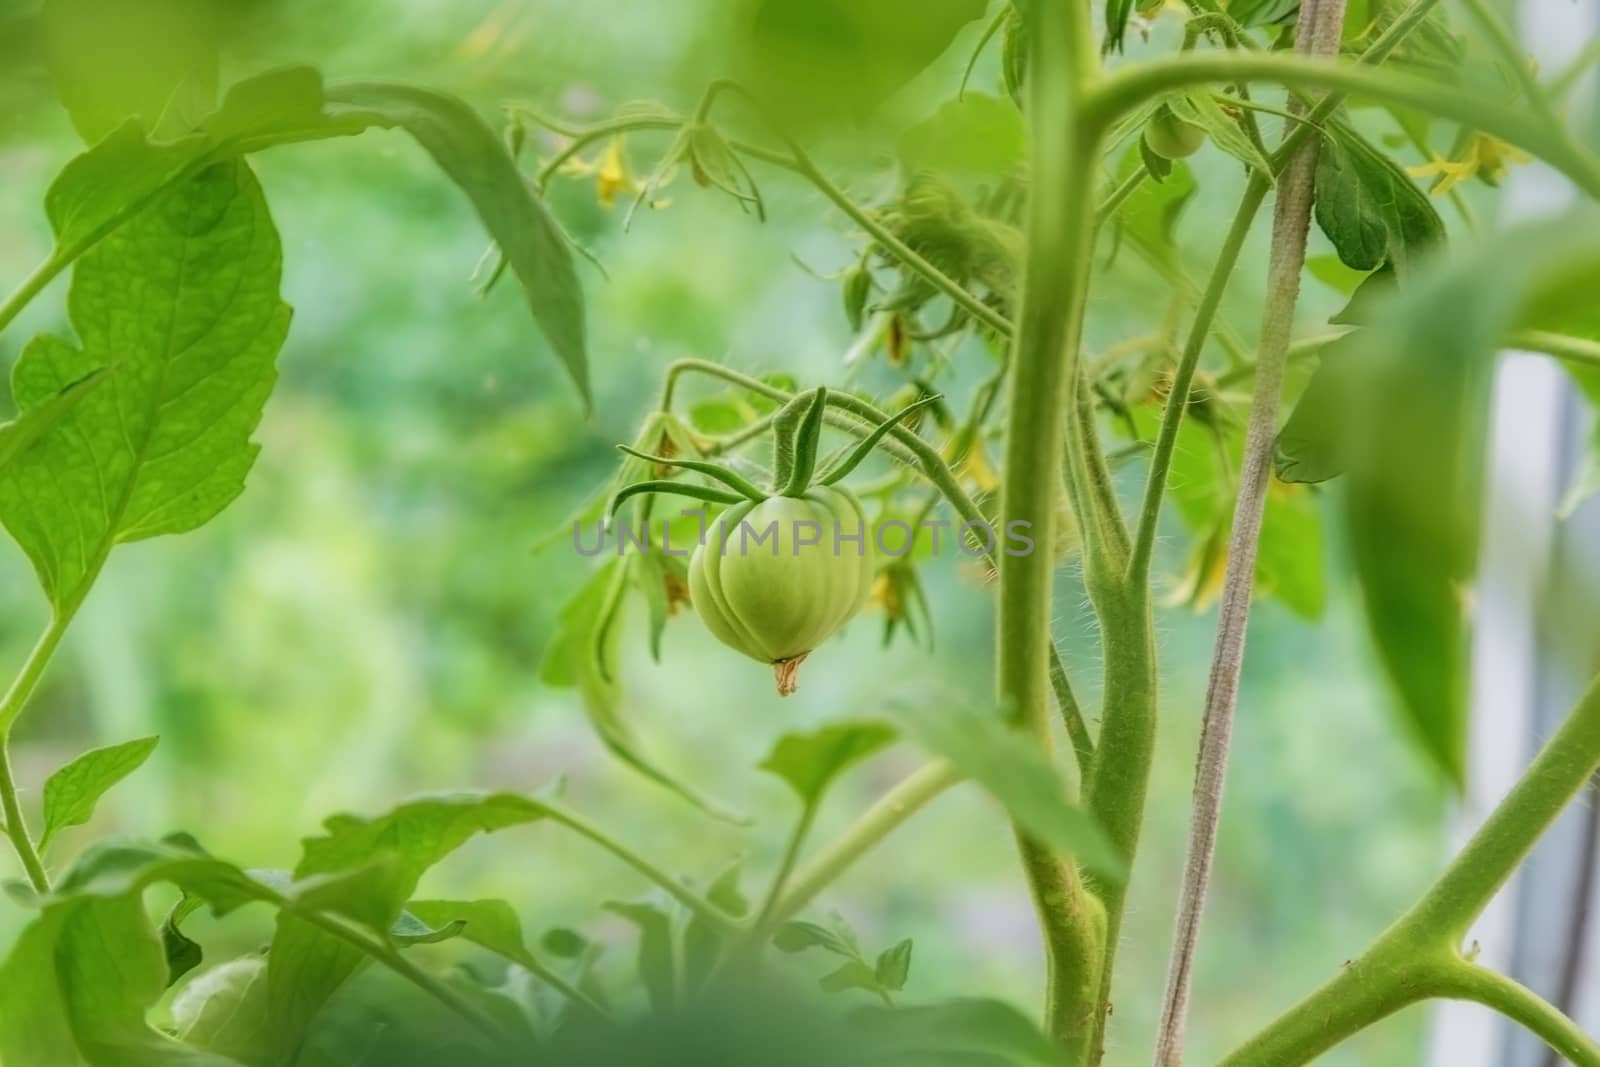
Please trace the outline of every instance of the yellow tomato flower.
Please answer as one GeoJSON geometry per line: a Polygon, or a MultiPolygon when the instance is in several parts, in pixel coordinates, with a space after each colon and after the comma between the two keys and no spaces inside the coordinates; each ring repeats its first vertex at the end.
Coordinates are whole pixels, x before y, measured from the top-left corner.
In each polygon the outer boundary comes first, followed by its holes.
{"type": "Polygon", "coordinates": [[[1452,160],[1437,158],[1426,164],[1408,168],[1408,173],[1415,177],[1433,177],[1437,179],[1429,191],[1434,195],[1444,195],[1463,182],[1479,175],[1491,184],[1496,184],[1506,176],[1512,164],[1528,163],[1531,157],[1502,140],[1480,132],[1473,132],[1459,158],[1452,160]]]}

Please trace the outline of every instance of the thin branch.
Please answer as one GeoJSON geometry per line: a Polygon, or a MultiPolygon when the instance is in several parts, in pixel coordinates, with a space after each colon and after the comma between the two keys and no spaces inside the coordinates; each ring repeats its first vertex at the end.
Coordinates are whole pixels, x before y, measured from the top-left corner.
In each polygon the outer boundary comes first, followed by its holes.
{"type": "Polygon", "coordinates": [[[951,763],[940,760],[926,765],[903,780],[858,817],[836,840],[821,851],[813,860],[799,868],[771,910],[769,923],[779,924],[799,913],[858,859],[932,800],[963,779],[951,763]]]}
{"type": "Polygon", "coordinates": [[[1600,1067],[1600,1047],[1567,1016],[1533,992],[1510,978],[1476,965],[1464,961],[1444,970],[1434,995],[1479,1003],[1522,1025],[1547,1044],[1552,1054],[1563,1057],[1576,1067],[1600,1067]]]}
{"type": "MultiPolygon", "coordinates": [[[[1312,140],[1294,156],[1278,184],[1255,389],[1245,435],[1244,454],[1219,611],[1217,635],[1203,717],[1188,852],[1155,1060],[1157,1067],[1178,1067],[1181,1063],[1193,965],[1215,849],[1254,582],[1255,567],[1270,477],[1282,381],[1304,260],[1314,194],[1318,143],[1312,140]]],[[[1297,51],[1310,56],[1338,54],[1345,7],[1344,0],[1305,0],[1299,17],[1297,51]]]]}
{"type": "Polygon", "coordinates": [[[1092,766],[1095,749],[1093,740],[1070,682],[1058,650],[1053,641],[1050,650],[1050,680],[1064,728],[1073,747],[1080,774],[1080,782],[1086,780],[1092,766]]]}

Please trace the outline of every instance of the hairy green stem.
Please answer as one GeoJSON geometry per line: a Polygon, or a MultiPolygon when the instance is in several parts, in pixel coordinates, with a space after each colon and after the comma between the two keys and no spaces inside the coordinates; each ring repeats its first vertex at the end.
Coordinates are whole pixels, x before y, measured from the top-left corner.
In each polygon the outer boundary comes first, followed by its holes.
{"type": "MultiPolygon", "coordinates": [[[[1212,662],[1204,706],[1187,855],[1155,1057],[1156,1067],[1181,1067],[1194,960],[1215,851],[1254,584],[1255,567],[1272,467],[1280,395],[1303,269],[1314,197],[1318,144],[1314,139],[1298,151],[1277,182],[1271,250],[1253,398],[1247,425],[1212,662]]],[[[1345,7],[1344,0],[1305,0],[1299,18],[1296,50],[1308,55],[1333,55],[1338,51],[1345,7]]]]}
{"type": "Polygon", "coordinates": [[[948,761],[938,760],[926,765],[905,778],[865,811],[833,842],[826,847],[812,860],[799,868],[771,910],[770,923],[780,924],[801,911],[861,857],[928,803],[962,780],[960,773],[948,761]]]}
{"type": "MultiPolygon", "coordinates": [[[[1023,293],[1012,358],[1012,375],[1001,501],[1002,524],[1026,523],[1037,549],[1029,553],[1002,555],[998,561],[997,698],[1045,751],[1051,749],[1050,627],[1054,573],[1053,532],[1068,426],[1077,427],[1072,395],[1080,372],[1080,337],[1095,212],[1091,162],[1099,156],[1100,133],[1079,121],[1078,106],[1096,64],[1085,4],[1054,2],[1033,5],[1028,110],[1033,129],[1032,194],[1029,199],[1023,293]]],[[[1016,835],[1045,942],[1047,964],[1046,1021],[1070,1065],[1088,1062],[1099,990],[1103,926],[1076,867],[1018,828],[1016,835]]]]}
{"type": "MultiPolygon", "coordinates": [[[[1090,591],[1101,624],[1104,690],[1101,723],[1092,770],[1085,791],[1085,804],[1132,869],[1141,833],[1157,729],[1158,707],[1157,659],[1149,591],[1120,584],[1090,591]]],[[[1095,893],[1105,909],[1105,936],[1092,1064],[1102,1060],[1111,1004],[1111,986],[1128,892],[1128,882],[1099,884],[1095,893]]]]}
{"type": "MultiPolygon", "coordinates": [[[[1221,1067],[1297,1067],[1402,1007],[1430,996],[1457,996],[1464,992],[1439,979],[1458,973],[1450,970],[1462,962],[1457,949],[1473,923],[1507,881],[1541,835],[1588,782],[1600,764],[1600,679],[1595,680],[1564,724],[1534,760],[1528,770],[1425,896],[1356,960],[1225,1059],[1221,1067]]],[[[1515,1009],[1520,1020],[1529,1025],[1528,1004],[1503,997],[1490,1006],[1515,1009]]]]}

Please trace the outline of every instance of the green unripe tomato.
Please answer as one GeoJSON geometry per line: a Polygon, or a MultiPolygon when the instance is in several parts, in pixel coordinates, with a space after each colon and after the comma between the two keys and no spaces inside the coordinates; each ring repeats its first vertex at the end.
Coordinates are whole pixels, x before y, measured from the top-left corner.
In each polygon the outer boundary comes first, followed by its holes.
{"type": "Polygon", "coordinates": [[[727,645],[755,659],[774,666],[780,696],[795,690],[795,674],[805,657],[859,612],[867,600],[875,572],[872,533],[860,504],[850,492],[834,487],[814,486],[798,497],[775,496],[730,507],[710,530],[688,565],[691,603],[714,636],[727,645]]]}
{"type": "Polygon", "coordinates": [[[1167,160],[1175,160],[1185,158],[1197,152],[1205,143],[1207,135],[1203,128],[1180,118],[1166,105],[1162,105],[1149,120],[1143,134],[1145,144],[1153,154],[1167,160]]]}

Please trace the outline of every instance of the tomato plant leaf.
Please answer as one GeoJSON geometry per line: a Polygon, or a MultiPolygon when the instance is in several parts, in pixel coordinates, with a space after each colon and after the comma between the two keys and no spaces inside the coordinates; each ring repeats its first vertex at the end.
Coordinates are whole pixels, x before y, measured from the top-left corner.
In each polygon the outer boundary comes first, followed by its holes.
{"type": "Polygon", "coordinates": [[[0,518],[27,553],[52,604],[59,610],[77,605],[114,545],[203,526],[239,494],[259,447],[250,440],[276,376],[274,361],[288,328],[289,308],[277,297],[281,262],[278,238],[255,179],[241,162],[229,162],[204,170],[100,243],[78,263],[68,308],[81,345],[45,334],[27,345],[13,370],[13,390],[24,413],[49,403],[64,387],[103,367],[105,377],[29,449],[0,471],[0,518]]]}
{"type": "Polygon", "coordinates": [[[947,707],[908,709],[898,716],[909,735],[930,751],[945,758],[997,799],[1029,832],[1059,852],[1068,854],[1103,878],[1119,880],[1125,876],[1125,863],[1092,815],[1068,802],[1065,784],[1048,758],[1029,740],[1011,728],[1002,714],[947,707]]]}
{"type": "Polygon", "coordinates": [[[49,0],[40,9],[38,23],[46,60],[60,97],[80,135],[94,141],[130,116],[141,116],[152,128],[163,115],[194,118],[209,111],[217,89],[218,67],[217,46],[225,9],[204,0],[49,0]]]}
{"type": "Polygon", "coordinates": [[[349,83],[327,88],[329,103],[347,109],[379,125],[403,128],[431,155],[445,173],[463,190],[516,274],[534,318],[577,387],[586,407],[591,403],[582,294],[567,240],[540,200],[533,193],[497,135],[475,111],[458,98],[414,87],[388,83],[349,83]]]}
{"type": "Polygon", "coordinates": [[[1489,383],[1493,356],[1509,330],[1547,320],[1551,310],[1600,285],[1600,245],[1595,245],[1592,215],[1509,231],[1492,246],[1423,272],[1375,303],[1367,324],[1333,346],[1317,375],[1327,379],[1314,418],[1297,413],[1286,429],[1297,431],[1299,453],[1348,476],[1345,524],[1370,629],[1397,696],[1402,721],[1437,768],[1458,785],[1464,776],[1467,704],[1467,638],[1465,590],[1476,569],[1489,383]]]}
{"type": "MultiPolygon", "coordinates": [[[[696,914],[689,917],[682,934],[683,967],[686,991],[692,992],[700,988],[711,976],[727,939],[724,933],[708,922],[703,916],[696,914]]],[[[736,861],[712,882],[706,893],[706,900],[731,916],[741,918],[749,912],[750,904],[740,888],[742,864],[736,861]]]]}
{"type": "Polygon", "coordinates": [[[111,896],[73,895],[51,901],[23,932],[0,971],[7,993],[0,1014],[0,1052],[9,1066],[32,1067],[237,1067],[234,1061],[180,1044],[151,1027],[143,1016],[167,986],[168,964],[161,940],[150,922],[138,893],[111,896]]]}
{"type": "Polygon", "coordinates": [[[750,0],[736,44],[735,69],[739,80],[755,92],[787,122],[815,124],[869,118],[887,98],[947,50],[962,27],[984,16],[986,0],[877,0],[869,5],[850,0],[750,0]]]}
{"type": "Polygon", "coordinates": [[[1234,0],[1227,6],[1227,14],[1241,27],[1249,28],[1265,26],[1281,23],[1295,15],[1299,10],[1301,0],[1234,0]]]}
{"type": "MultiPolygon", "coordinates": [[[[296,882],[355,872],[360,876],[340,882],[341,893],[330,892],[327,882],[320,885],[315,902],[320,909],[335,911],[384,935],[401,913],[423,873],[478,833],[487,833],[544,818],[545,809],[531,798],[502,794],[464,794],[419,798],[372,819],[340,814],[325,821],[323,834],[306,839],[294,875],[296,882]]],[[[298,1047],[313,1016],[366,959],[359,950],[293,914],[281,912],[269,955],[269,1018],[275,1056],[287,1057],[298,1047]]]]}
{"type": "Polygon", "coordinates": [[[31,408],[15,419],[0,424],[0,469],[26,450],[47,431],[67,415],[80,400],[104,378],[104,370],[93,372],[80,381],[73,383],[31,408]]]}
{"type": "Polygon", "coordinates": [[[873,970],[876,982],[879,987],[889,991],[899,991],[903,989],[909,977],[913,948],[913,941],[907,938],[884,950],[876,959],[873,970]]]}
{"type": "Polygon", "coordinates": [[[187,837],[178,834],[161,843],[117,842],[92,846],[63,874],[52,894],[38,901],[40,910],[20,935],[0,969],[7,996],[0,998],[0,1058],[10,1067],[239,1067],[235,1060],[178,1043],[150,1026],[144,1017],[166,989],[171,969],[167,944],[149,918],[142,899],[145,889],[158,882],[173,882],[193,898],[207,901],[215,914],[225,914],[253,900],[271,899],[271,891],[232,865],[209,856],[187,837]]]}
{"type": "Polygon", "coordinates": [[[251,1065],[263,1063],[269,1046],[267,1035],[267,962],[257,955],[232,960],[197,975],[175,995],[172,1012],[177,1035],[184,1043],[251,1065]]]}
{"type": "Polygon", "coordinates": [[[652,902],[607,901],[603,906],[607,910],[626,919],[639,929],[639,946],[637,958],[638,977],[649,997],[653,1009],[658,1012],[670,1011],[677,1002],[676,958],[671,917],[663,908],[652,902]]]}
{"type": "Polygon", "coordinates": [[[921,1005],[862,1009],[853,1018],[859,1030],[859,1047],[868,1052],[871,1062],[908,1067],[935,1062],[944,1067],[981,1067],[1001,1063],[1014,1067],[1046,1067],[1060,1062],[1060,1048],[1018,1009],[998,1001],[966,998],[921,1005]]]}
{"type": "Polygon", "coordinates": [[[159,737],[150,736],[85,752],[50,775],[43,786],[43,827],[38,847],[43,850],[59,830],[88,822],[100,797],[110,788],[142,765],[158,745],[159,737]]]}
{"type": "Polygon", "coordinates": [[[852,766],[876,753],[891,743],[897,737],[894,729],[882,723],[834,723],[807,734],[787,734],[778,741],[760,767],[785,781],[795,792],[808,810],[816,806],[834,779],[852,766]]]}
{"type": "Polygon", "coordinates": [[[172,985],[202,962],[204,957],[202,946],[182,932],[181,922],[204,903],[201,899],[185,893],[169,911],[161,926],[160,934],[168,967],[168,986],[172,985]]]}
{"type": "Polygon", "coordinates": [[[498,898],[470,901],[428,900],[410,901],[405,911],[431,927],[440,928],[459,925],[457,932],[460,937],[510,961],[533,970],[540,970],[540,965],[525,944],[521,921],[509,903],[498,898]]]}
{"type": "Polygon", "coordinates": [[[1417,259],[1444,240],[1444,224],[1426,195],[1398,165],[1367,142],[1345,122],[1330,122],[1318,160],[1315,218],[1343,262],[1354,270],[1375,270],[1390,260],[1403,277],[1417,259]]]}
{"type": "Polygon", "coordinates": [[[944,102],[933,115],[907,129],[898,140],[897,151],[902,166],[910,173],[928,170],[950,175],[1005,177],[1015,173],[1024,158],[1026,135],[1021,113],[1010,101],[986,94],[970,92],[962,97],[944,102]]]}
{"type": "Polygon", "coordinates": [[[147,206],[156,197],[205,166],[275,144],[356,134],[370,125],[361,117],[336,117],[325,112],[321,76],[309,67],[292,67],[265,73],[232,85],[219,108],[191,129],[166,140],[151,140],[147,125],[134,118],[122,123],[66,165],[47,190],[44,207],[56,241],[51,261],[64,266],[147,206]]]}
{"type": "Polygon", "coordinates": [[[801,920],[793,920],[783,924],[774,935],[773,944],[780,951],[791,954],[815,947],[846,958],[859,958],[860,951],[853,941],[839,933],[817,923],[801,920]]]}
{"type": "Polygon", "coordinates": [[[407,908],[402,911],[389,928],[387,936],[394,944],[406,947],[421,944],[434,944],[454,939],[461,936],[467,924],[465,920],[459,918],[441,922],[436,926],[421,919],[407,908]]]}

